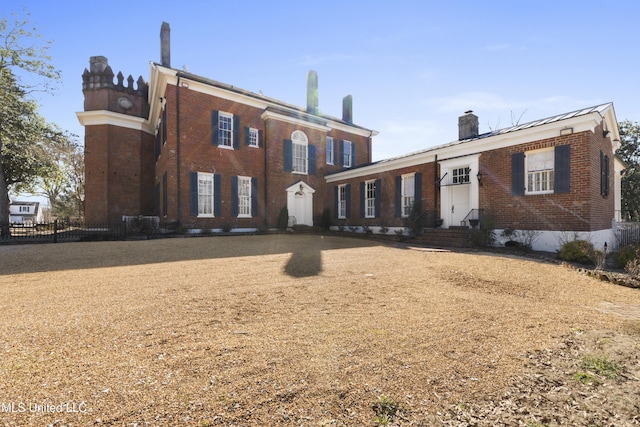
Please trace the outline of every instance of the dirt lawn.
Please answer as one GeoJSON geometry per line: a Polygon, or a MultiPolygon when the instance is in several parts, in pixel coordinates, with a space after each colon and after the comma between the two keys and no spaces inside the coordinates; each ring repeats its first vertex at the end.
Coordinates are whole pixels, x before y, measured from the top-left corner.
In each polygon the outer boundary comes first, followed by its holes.
{"type": "Polygon", "coordinates": [[[172,239],[151,241],[0,246],[0,426],[238,426],[511,425],[640,425],[640,291],[600,282],[557,264],[487,253],[432,251],[357,239],[308,235],[274,235],[172,239]],[[614,367],[613,374],[585,364],[588,356],[614,367]]]}

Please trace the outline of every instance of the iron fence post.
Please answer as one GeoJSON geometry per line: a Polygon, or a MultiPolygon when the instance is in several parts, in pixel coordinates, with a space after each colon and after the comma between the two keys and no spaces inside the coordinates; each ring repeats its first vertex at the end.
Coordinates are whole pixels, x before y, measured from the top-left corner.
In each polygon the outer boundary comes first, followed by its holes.
{"type": "Polygon", "coordinates": [[[58,221],[56,218],[54,221],[54,228],[53,239],[53,243],[57,243],[58,241],[58,221]]]}

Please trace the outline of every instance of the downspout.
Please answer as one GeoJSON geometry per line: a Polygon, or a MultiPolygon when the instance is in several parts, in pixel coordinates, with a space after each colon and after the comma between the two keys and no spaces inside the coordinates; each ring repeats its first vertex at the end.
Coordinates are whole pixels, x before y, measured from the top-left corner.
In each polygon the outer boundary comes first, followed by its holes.
{"type": "Polygon", "coordinates": [[[181,172],[180,167],[181,163],[180,152],[180,99],[179,94],[180,80],[180,76],[177,72],[176,95],[176,156],[177,190],[177,205],[178,227],[182,226],[181,225],[181,205],[182,207],[181,198],[181,172]]]}

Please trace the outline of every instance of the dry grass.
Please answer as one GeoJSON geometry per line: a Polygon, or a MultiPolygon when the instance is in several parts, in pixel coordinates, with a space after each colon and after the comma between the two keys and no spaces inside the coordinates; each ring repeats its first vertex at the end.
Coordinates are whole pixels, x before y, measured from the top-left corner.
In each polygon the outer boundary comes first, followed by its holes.
{"type": "Polygon", "coordinates": [[[374,406],[382,396],[397,402],[399,409],[392,423],[434,426],[452,405],[465,405],[499,396],[510,386],[513,377],[524,373],[530,353],[559,345],[572,331],[605,330],[640,335],[639,321],[602,311],[602,303],[640,307],[640,292],[597,281],[557,265],[484,253],[461,253],[414,250],[350,238],[274,235],[0,247],[0,354],[0,402],[5,410],[13,403],[14,412],[0,413],[0,424],[15,426],[34,425],[167,425],[376,425],[374,406]],[[41,405],[65,404],[78,412],[31,411],[41,405]]]}

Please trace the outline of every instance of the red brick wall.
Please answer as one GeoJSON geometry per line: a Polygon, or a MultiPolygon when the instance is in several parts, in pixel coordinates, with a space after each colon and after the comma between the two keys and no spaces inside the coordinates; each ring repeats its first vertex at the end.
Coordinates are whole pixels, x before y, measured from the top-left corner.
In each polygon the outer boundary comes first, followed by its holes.
{"type": "Polygon", "coordinates": [[[611,154],[611,144],[601,137],[602,131],[597,129],[595,133],[588,131],[546,139],[482,153],[480,157],[480,168],[483,174],[483,185],[480,189],[480,207],[495,218],[497,228],[511,227],[517,229],[591,231],[610,227],[613,214],[613,190],[607,199],[600,197],[600,170],[599,149],[607,146],[611,154]],[[571,156],[570,193],[512,196],[511,157],[514,153],[553,147],[567,144],[571,145],[571,156]]]}
{"type": "Polygon", "coordinates": [[[390,171],[366,175],[361,177],[344,180],[337,183],[329,183],[326,188],[326,198],[332,214],[332,221],[334,225],[357,225],[399,227],[405,226],[405,219],[395,217],[395,177],[411,173],[422,173],[422,191],[421,198],[423,211],[427,210],[437,215],[440,209],[439,198],[434,187],[435,163],[426,163],[416,166],[401,168],[390,171]],[[380,179],[381,189],[380,218],[361,218],[360,213],[360,182],[380,179]],[[346,219],[336,219],[335,211],[336,211],[334,191],[337,186],[344,184],[351,184],[350,217],[346,219]]]}
{"type": "MultiPolygon", "coordinates": [[[[320,129],[291,123],[271,118],[266,120],[261,119],[263,110],[180,87],[180,199],[181,203],[180,222],[187,227],[202,228],[217,228],[227,224],[239,227],[259,227],[267,222],[270,227],[275,227],[279,212],[287,203],[285,189],[298,181],[303,181],[318,191],[314,195],[314,222],[318,221],[325,205],[324,174],[343,169],[338,165],[326,165],[326,132],[320,129]],[[191,171],[221,174],[222,209],[220,215],[213,218],[198,218],[190,215],[189,204],[189,175],[191,171]],[[294,130],[301,130],[306,134],[308,141],[316,147],[316,171],[315,175],[284,172],[283,140],[290,139],[294,130]],[[258,214],[250,218],[232,217],[231,177],[236,175],[249,176],[258,179],[258,214]],[[212,145],[211,110],[225,111],[240,117],[241,139],[238,149],[233,150],[212,145]],[[262,130],[262,147],[257,148],[246,146],[242,135],[245,125],[262,130]]],[[[168,172],[168,212],[165,221],[178,220],[177,202],[178,198],[176,129],[177,125],[175,86],[168,86],[166,93],[167,117],[167,143],[163,145],[156,165],[155,182],[161,184],[163,173],[168,172]]],[[[371,157],[369,138],[333,130],[328,134],[334,138],[337,149],[340,139],[348,139],[356,145],[356,164],[368,163],[371,157]]],[[[158,205],[162,208],[162,199],[158,205]]]]}
{"type": "MultiPolygon", "coordinates": [[[[122,215],[148,215],[153,213],[153,136],[141,131],[112,125],[94,125],[85,127],[85,220],[90,223],[120,222],[122,215]]],[[[84,91],[84,111],[108,110],[125,115],[144,117],[148,108],[145,94],[115,86],[110,88],[88,89],[84,91]],[[126,96],[132,103],[132,108],[125,110],[119,105],[117,100],[126,96]]]]}

